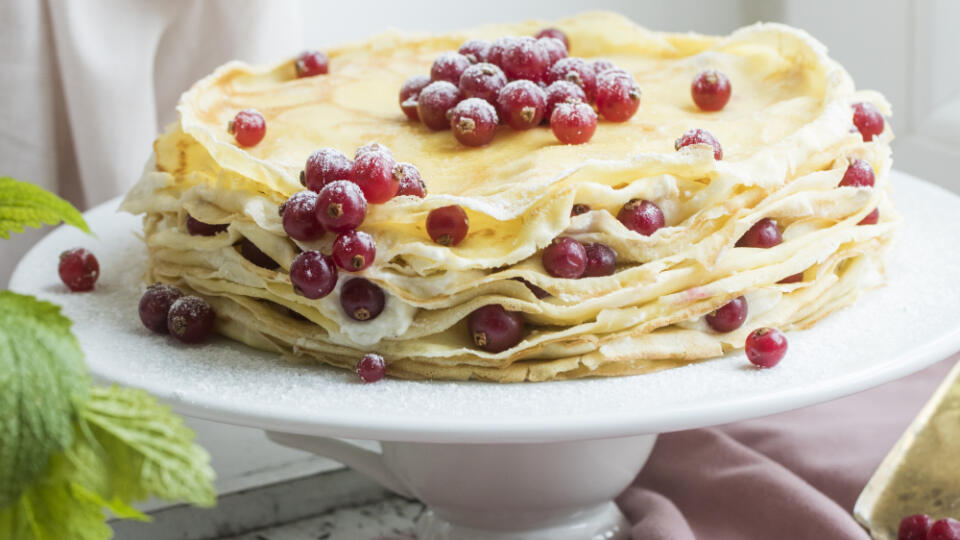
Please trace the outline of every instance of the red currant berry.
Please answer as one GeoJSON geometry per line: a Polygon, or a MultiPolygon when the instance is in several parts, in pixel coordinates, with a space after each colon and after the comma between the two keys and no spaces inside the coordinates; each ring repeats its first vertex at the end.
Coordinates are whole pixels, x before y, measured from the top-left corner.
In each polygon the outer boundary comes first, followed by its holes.
{"type": "Polygon", "coordinates": [[[334,261],[341,269],[352,272],[362,271],[371,265],[375,258],[376,252],[376,247],[373,237],[364,232],[355,230],[342,233],[335,239],[332,249],[332,257],[334,261]]]}
{"type": "Polygon", "coordinates": [[[304,251],[296,257],[290,267],[290,277],[295,293],[310,299],[318,299],[326,296],[336,287],[338,273],[332,258],[317,251],[304,251]]]}
{"type": "Polygon", "coordinates": [[[588,142],[592,137],[596,129],[598,120],[597,115],[590,106],[582,102],[564,102],[556,105],[550,117],[550,125],[553,132],[559,141],[565,144],[582,144],[588,142]]]}
{"type": "Polygon", "coordinates": [[[213,331],[215,320],[215,313],[211,306],[203,299],[197,296],[182,296],[171,303],[166,322],[169,333],[182,342],[191,344],[203,342],[213,331]]]}
{"type": "Polygon", "coordinates": [[[865,216],[857,225],[873,225],[878,223],[879,219],[879,210],[880,209],[876,208],[865,216]]]}
{"type": "Polygon", "coordinates": [[[761,328],[755,330],[748,335],[745,344],[745,352],[750,362],[759,368],[771,368],[778,364],[784,356],[788,347],[788,343],[786,338],[779,330],[772,328],[761,328]]]}
{"type": "Polygon", "coordinates": [[[427,191],[426,186],[418,169],[413,164],[402,162],[397,164],[393,172],[395,178],[399,184],[397,195],[400,196],[404,195],[425,198],[427,191]]]}
{"type": "Polygon", "coordinates": [[[490,43],[484,40],[476,39],[472,39],[463,43],[458,50],[459,53],[467,58],[470,62],[475,64],[485,62],[487,62],[488,55],[491,45],[490,43]]]}
{"type": "Polygon", "coordinates": [[[598,59],[590,62],[589,63],[590,66],[594,71],[597,77],[608,70],[618,69],[614,63],[608,60],[604,59],[598,59]]]}
{"type": "Polygon", "coordinates": [[[623,122],[630,119],[636,112],[639,107],[641,92],[639,87],[631,76],[615,71],[610,70],[597,77],[596,104],[600,113],[606,120],[614,122],[623,122]]]}
{"type": "Polygon", "coordinates": [[[456,246],[466,237],[469,227],[469,219],[463,208],[457,205],[451,205],[430,210],[426,222],[426,227],[428,234],[434,242],[446,246],[456,246]]]}
{"type": "Polygon", "coordinates": [[[281,217],[284,230],[293,239],[306,242],[316,240],[322,237],[326,231],[316,217],[317,194],[312,191],[301,191],[292,196],[280,206],[279,212],[281,217]]]}
{"type": "Polygon", "coordinates": [[[454,84],[458,84],[462,74],[471,64],[470,60],[465,56],[459,53],[450,51],[452,52],[445,52],[438,56],[431,67],[430,76],[432,81],[446,81],[454,84]]]}
{"type": "Polygon", "coordinates": [[[481,98],[469,98],[462,101],[452,109],[450,122],[452,131],[459,142],[467,146],[476,147],[488,144],[494,137],[499,120],[495,109],[491,104],[481,98]]]}
{"type": "Polygon", "coordinates": [[[318,192],[328,183],[338,180],[348,180],[354,163],[345,155],[334,148],[321,148],[312,153],[307,160],[304,169],[301,173],[301,184],[311,191],[318,192]]]}
{"type": "Polygon", "coordinates": [[[873,187],[875,183],[875,177],[873,169],[869,162],[861,159],[853,159],[850,163],[844,174],[839,186],[868,187],[873,187]]]}
{"type": "Polygon", "coordinates": [[[99,276],[99,263],[95,256],[89,251],[84,248],[74,248],[60,253],[58,272],[63,283],[73,292],[83,292],[92,290],[99,276]]]}
{"type": "Polygon", "coordinates": [[[777,222],[769,218],[763,218],[748,229],[735,244],[736,247],[765,248],[770,248],[779,245],[782,241],[782,236],[777,222]]]}
{"type": "Polygon", "coordinates": [[[189,234],[195,236],[213,236],[227,230],[230,224],[209,224],[197,220],[188,214],[186,218],[186,227],[189,234]]]}
{"type": "Polygon", "coordinates": [[[926,540],[930,528],[934,521],[930,516],[923,514],[917,514],[903,518],[900,522],[898,532],[898,540],[926,540]]]}
{"type": "Polygon", "coordinates": [[[327,55],[321,51],[305,51],[295,60],[295,67],[298,78],[307,77],[328,73],[329,67],[329,61],[327,55]]]}
{"type": "Polygon", "coordinates": [[[568,51],[563,42],[557,39],[548,37],[538,38],[538,42],[547,55],[547,65],[548,69],[558,61],[568,57],[568,51]]]}
{"type": "Polygon", "coordinates": [[[507,125],[516,130],[525,130],[539,125],[544,117],[546,106],[546,95],[540,87],[530,81],[520,80],[508,83],[500,92],[497,98],[497,109],[500,117],[507,125]]]}
{"type": "Polygon", "coordinates": [[[587,212],[591,211],[591,206],[584,204],[577,203],[572,206],[571,211],[571,217],[587,213],[587,212]]]}
{"type": "Polygon", "coordinates": [[[434,81],[421,91],[417,101],[417,108],[420,119],[427,127],[433,130],[441,130],[448,129],[450,125],[448,119],[447,112],[463,99],[462,94],[457,86],[447,81],[434,81]]]}
{"type": "Polygon", "coordinates": [[[384,155],[391,158],[394,157],[392,152],[387,146],[374,142],[359,147],[356,152],[354,157],[354,161],[364,154],[371,154],[369,153],[384,155]]]}
{"type": "Polygon", "coordinates": [[[461,76],[459,83],[459,88],[465,98],[480,98],[492,104],[496,103],[496,99],[500,91],[507,83],[506,77],[500,68],[495,65],[487,63],[478,63],[465,70],[461,76]]]}
{"type": "Polygon", "coordinates": [[[522,278],[516,277],[518,278],[512,278],[522,283],[532,292],[537,299],[542,299],[551,295],[546,291],[540,287],[522,278]]]}
{"type": "Polygon", "coordinates": [[[316,213],[317,219],[326,229],[339,233],[355,229],[362,223],[366,215],[367,202],[361,189],[358,185],[350,181],[338,180],[326,185],[319,193],[316,205],[316,213]]]}
{"type": "Polygon", "coordinates": [[[168,314],[173,303],[184,294],[178,289],[170,285],[157,283],[150,286],[142,296],[138,308],[139,317],[144,326],[154,332],[164,334],[168,332],[167,323],[168,314]]]}
{"type": "Polygon", "coordinates": [[[534,36],[537,38],[551,38],[556,39],[562,42],[566,50],[569,50],[569,40],[565,33],[556,28],[549,27],[541,30],[534,36]]]}
{"type": "Polygon", "coordinates": [[[698,144],[704,144],[712,146],[715,160],[721,160],[723,156],[722,148],[718,140],[708,131],[699,128],[695,128],[687,131],[679,138],[675,142],[675,149],[678,151],[686,146],[698,144]]]}
{"type": "Polygon", "coordinates": [[[580,87],[573,83],[563,80],[552,82],[545,90],[546,100],[546,118],[550,118],[557,104],[570,101],[579,101],[586,102],[586,95],[580,87]]]}
{"type": "Polygon", "coordinates": [[[524,79],[536,82],[545,80],[549,60],[547,52],[536,39],[529,37],[520,37],[512,41],[504,48],[499,65],[510,80],[517,80],[524,79]]]}
{"type": "Polygon", "coordinates": [[[800,272],[784,278],[777,283],[784,284],[789,284],[801,282],[804,280],[804,273],[800,272]]]}
{"type": "Polygon", "coordinates": [[[349,180],[359,186],[367,202],[371,204],[379,204],[387,202],[394,197],[399,189],[399,181],[394,177],[393,172],[397,164],[393,156],[385,152],[366,152],[361,154],[355,159],[349,180]]]}
{"type": "Polygon", "coordinates": [[[482,350],[497,353],[508,349],[519,343],[523,337],[525,323],[522,313],[507,311],[501,305],[490,304],[473,311],[468,318],[468,329],[473,343],[482,350]]]}
{"type": "Polygon", "coordinates": [[[268,270],[275,270],[280,265],[268,255],[261,250],[252,242],[246,238],[241,239],[241,253],[243,257],[255,265],[268,270]]]}
{"type": "Polygon", "coordinates": [[[579,241],[569,237],[557,237],[544,250],[541,257],[544,268],[553,277],[568,279],[576,279],[581,277],[587,269],[587,251],[579,241]]]}
{"type": "Polygon", "coordinates": [[[585,270],[581,277],[595,277],[608,276],[615,273],[617,264],[617,255],[615,251],[607,245],[600,243],[589,243],[584,245],[587,261],[585,270]]]}
{"type": "Polygon", "coordinates": [[[406,80],[401,87],[399,94],[399,103],[402,110],[409,119],[415,121],[419,121],[419,117],[417,109],[417,103],[418,97],[422,90],[432,82],[428,76],[424,75],[414,75],[406,80]]]}
{"type": "Polygon", "coordinates": [[[881,113],[872,103],[862,102],[853,105],[854,112],[853,117],[853,121],[854,125],[861,134],[864,141],[871,141],[883,132],[884,126],[884,119],[881,113]]]}
{"type": "Polygon", "coordinates": [[[386,363],[382,355],[370,353],[363,356],[359,361],[356,367],[356,371],[361,380],[365,383],[371,383],[376,382],[384,378],[386,370],[386,363]]]}
{"type": "Polygon", "coordinates": [[[364,321],[375,319],[383,311],[385,304],[385,294],[379,286],[364,278],[354,278],[346,282],[341,289],[340,298],[341,305],[347,315],[355,320],[364,321]]]}
{"type": "Polygon", "coordinates": [[[665,221],[664,216],[660,208],[654,203],[650,201],[639,199],[632,199],[622,207],[618,214],[617,218],[626,228],[630,230],[646,236],[650,236],[665,225],[665,221]]]}
{"type": "Polygon", "coordinates": [[[747,301],[743,296],[739,296],[710,313],[706,315],[705,319],[708,325],[716,332],[726,333],[740,328],[746,319],[748,311],[747,301]]]}
{"type": "Polygon", "coordinates": [[[228,123],[228,132],[234,135],[238,144],[244,147],[251,147],[256,145],[263,139],[266,129],[266,123],[262,114],[256,110],[252,109],[246,109],[237,113],[234,119],[228,123]]]}
{"type": "Polygon", "coordinates": [[[511,45],[511,43],[518,38],[507,36],[499,38],[492,42],[490,49],[488,50],[486,62],[487,62],[497,65],[502,68],[502,60],[504,51],[511,45]]]}
{"type": "Polygon", "coordinates": [[[594,100],[596,85],[596,75],[592,67],[584,60],[580,58],[569,57],[560,60],[550,67],[547,77],[547,82],[552,83],[559,80],[565,80],[574,83],[582,88],[589,102],[594,100]]]}
{"type": "Polygon", "coordinates": [[[691,94],[694,102],[701,110],[708,111],[718,111],[724,108],[729,100],[731,93],[731,86],[727,77],[719,71],[710,69],[700,72],[694,79],[691,85],[691,94]]]}
{"type": "Polygon", "coordinates": [[[935,521],[930,527],[926,540],[960,540],[960,522],[952,518],[946,518],[935,521]]]}

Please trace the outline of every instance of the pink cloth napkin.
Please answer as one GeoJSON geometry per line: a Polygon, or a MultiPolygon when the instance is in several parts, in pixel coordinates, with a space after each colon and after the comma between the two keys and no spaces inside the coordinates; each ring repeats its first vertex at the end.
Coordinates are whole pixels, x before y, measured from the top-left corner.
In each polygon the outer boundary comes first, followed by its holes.
{"type": "Polygon", "coordinates": [[[633,525],[634,540],[753,539],[796,539],[865,540],[870,538],[851,516],[854,503],[873,472],[952,367],[960,358],[960,353],[914,375],[847,398],[778,415],[716,427],[661,435],[644,470],[616,501],[633,525]]]}

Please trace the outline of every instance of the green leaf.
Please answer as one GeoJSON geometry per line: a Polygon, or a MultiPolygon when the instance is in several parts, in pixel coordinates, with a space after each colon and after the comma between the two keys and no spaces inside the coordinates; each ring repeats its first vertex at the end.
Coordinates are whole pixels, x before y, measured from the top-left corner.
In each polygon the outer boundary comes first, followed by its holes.
{"type": "Polygon", "coordinates": [[[80,213],[70,203],[51,193],[35,185],[8,177],[0,177],[0,238],[10,238],[10,232],[22,233],[25,227],[39,228],[44,224],[54,225],[62,221],[90,234],[90,229],[80,213]]]}
{"type": "Polygon", "coordinates": [[[40,477],[47,466],[50,456],[70,446],[73,440],[76,406],[86,398],[89,382],[80,347],[70,330],[71,321],[62,315],[58,306],[8,291],[0,291],[0,509],[15,501],[27,486],[40,477]]]}
{"type": "Polygon", "coordinates": [[[211,506],[215,503],[214,474],[209,464],[209,454],[193,442],[194,433],[184,425],[182,420],[144,391],[113,386],[94,388],[81,413],[91,432],[110,458],[110,494],[124,501],[140,500],[151,494],[166,499],[182,499],[197,505],[211,506]]]}

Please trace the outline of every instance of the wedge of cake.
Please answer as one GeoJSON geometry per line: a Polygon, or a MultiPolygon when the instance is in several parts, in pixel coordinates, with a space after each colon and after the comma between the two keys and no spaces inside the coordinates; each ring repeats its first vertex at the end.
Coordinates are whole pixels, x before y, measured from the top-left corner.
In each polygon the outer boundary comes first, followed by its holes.
{"type": "Polygon", "coordinates": [[[405,378],[468,379],[508,382],[638,374],[716,357],[743,346],[750,332],[761,327],[806,328],[883,281],[883,259],[899,220],[888,196],[891,130],[882,121],[890,106],[877,92],[856,90],[849,74],[809,34],[783,25],[756,24],[724,37],[650,32],[613,13],[588,13],[546,25],[542,21],[493,26],[442,35],[387,33],[358,43],[260,68],[232,62],[195,84],[178,103],[179,120],[158,137],[142,179],[127,196],[122,209],[144,215],[144,236],[149,255],[147,282],[170,283],[206,299],[217,313],[217,330],[248,345],[354,370],[365,353],[384,357],[387,375],[405,378]],[[541,34],[569,39],[527,39],[548,25],[561,31],[541,34]]]}

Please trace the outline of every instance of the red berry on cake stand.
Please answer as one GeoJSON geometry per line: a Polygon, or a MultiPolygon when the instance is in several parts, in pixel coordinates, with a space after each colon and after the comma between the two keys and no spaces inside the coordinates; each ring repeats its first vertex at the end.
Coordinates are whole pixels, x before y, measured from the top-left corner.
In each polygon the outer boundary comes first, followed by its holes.
{"type": "Polygon", "coordinates": [[[557,39],[563,43],[565,49],[569,50],[570,44],[567,35],[562,31],[553,27],[549,27],[541,30],[535,34],[535,38],[552,38],[557,39]]]}
{"type": "Polygon", "coordinates": [[[713,311],[705,316],[706,323],[714,330],[721,333],[726,333],[738,329],[745,322],[748,311],[747,301],[743,296],[739,296],[713,311]]]}
{"type": "Polygon", "coordinates": [[[488,61],[488,55],[491,47],[491,43],[484,40],[476,39],[472,39],[463,43],[459,48],[457,52],[464,56],[472,63],[476,64],[488,61]]]}
{"type": "Polygon", "coordinates": [[[436,58],[431,68],[430,77],[432,81],[446,81],[456,85],[458,84],[461,76],[464,71],[471,66],[470,60],[465,56],[459,53],[450,51],[443,53],[436,58]]]}
{"type": "Polygon", "coordinates": [[[413,164],[401,162],[394,169],[393,174],[399,185],[397,196],[407,195],[422,198],[426,196],[427,190],[425,182],[424,182],[418,169],[413,164]]]}
{"type": "Polygon", "coordinates": [[[399,189],[399,182],[394,176],[394,170],[398,163],[388,151],[370,151],[359,154],[354,161],[350,177],[350,181],[360,187],[367,202],[371,204],[383,204],[395,196],[399,189]]]}
{"type": "Polygon", "coordinates": [[[555,239],[542,251],[541,260],[544,268],[550,276],[566,279],[576,279],[581,277],[586,270],[588,261],[586,249],[579,241],[569,237],[560,237],[555,239]]]}
{"type": "Polygon", "coordinates": [[[630,119],[636,112],[640,105],[641,90],[632,77],[618,71],[608,70],[597,77],[596,103],[599,113],[607,120],[613,122],[624,122],[630,119]]]}
{"type": "Polygon", "coordinates": [[[356,367],[356,371],[361,380],[365,383],[371,383],[379,381],[385,376],[386,368],[386,363],[384,359],[381,355],[371,353],[363,356],[358,362],[356,367]]]}
{"type": "Polygon", "coordinates": [[[454,135],[461,144],[473,147],[483,146],[493,140],[499,121],[496,111],[491,104],[481,98],[469,98],[462,101],[451,110],[450,125],[454,135]]]}
{"type": "Polygon", "coordinates": [[[729,100],[731,93],[731,86],[728,78],[722,73],[716,70],[710,69],[701,72],[695,77],[691,85],[691,94],[694,102],[702,111],[718,111],[723,109],[729,100]]]}
{"type": "Polygon", "coordinates": [[[508,43],[501,53],[499,66],[510,80],[528,80],[534,82],[539,82],[545,80],[549,63],[548,53],[536,39],[531,37],[519,37],[508,43]]]}
{"type": "Polygon", "coordinates": [[[463,208],[457,205],[451,205],[431,210],[426,220],[426,230],[431,239],[438,244],[446,246],[456,246],[466,237],[469,227],[469,219],[463,208]]]}
{"type": "Polygon", "coordinates": [[[875,183],[875,175],[872,167],[869,162],[862,159],[853,159],[850,163],[844,174],[839,186],[868,187],[873,187],[875,183]]]}
{"type": "Polygon", "coordinates": [[[356,228],[362,223],[366,216],[367,202],[361,189],[356,183],[339,179],[327,185],[320,191],[316,204],[316,216],[318,221],[328,230],[339,233],[348,231],[356,228]]]}
{"type": "Polygon", "coordinates": [[[687,146],[697,144],[704,144],[712,146],[715,160],[721,160],[723,156],[722,148],[719,142],[713,134],[700,128],[693,128],[684,133],[682,136],[675,141],[675,149],[678,151],[687,146]]]}
{"type": "Polygon", "coordinates": [[[597,115],[590,106],[583,102],[575,101],[568,101],[557,104],[550,117],[550,125],[553,132],[560,142],[574,145],[586,143],[591,139],[596,129],[598,120],[597,115]]]}
{"type": "Polygon", "coordinates": [[[546,118],[549,119],[553,111],[558,103],[570,101],[579,101],[586,102],[586,95],[580,87],[573,83],[565,80],[558,80],[548,85],[545,91],[546,99],[546,118]]]}
{"type": "Polygon", "coordinates": [[[341,289],[340,298],[341,306],[349,317],[358,321],[366,321],[373,320],[381,314],[385,306],[386,297],[383,291],[379,286],[364,278],[354,278],[346,282],[341,289]]]}
{"type": "Polygon", "coordinates": [[[447,81],[435,81],[424,88],[420,93],[417,99],[417,109],[420,120],[429,128],[433,130],[444,130],[450,127],[447,111],[451,109],[464,98],[457,86],[447,81]]]}
{"type": "Polygon", "coordinates": [[[150,286],[142,296],[138,306],[138,313],[142,323],[145,327],[156,333],[164,334],[168,333],[167,319],[171,307],[176,300],[183,296],[182,292],[177,288],[170,285],[157,283],[150,286]]]}
{"type": "Polygon", "coordinates": [[[295,194],[282,204],[279,209],[284,231],[293,239],[306,242],[317,240],[323,236],[325,231],[316,214],[316,208],[318,197],[317,193],[310,191],[303,191],[295,194]]]}
{"type": "Polygon", "coordinates": [[[931,517],[925,514],[918,514],[904,517],[899,524],[897,540],[926,540],[930,528],[934,521],[931,517]]]}
{"type": "Polygon", "coordinates": [[[325,185],[337,180],[349,180],[353,165],[352,161],[344,154],[333,148],[320,148],[312,153],[308,158],[301,174],[301,184],[311,191],[319,192],[325,185]]]}
{"type": "Polygon", "coordinates": [[[782,241],[782,235],[777,222],[769,218],[763,218],[748,229],[735,244],[736,247],[769,248],[779,245],[782,241]]]}
{"type": "Polygon", "coordinates": [[[266,123],[262,114],[256,110],[252,109],[246,109],[237,113],[233,120],[229,122],[227,128],[228,132],[234,135],[238,144],[244,147],[251,147],[257,145],[264,137],[266,130],[266,123]]]}
{"type": "Polygon", "coordinates": [[[289,269],[289,273],[294,292],[309,299],[318,299],[326,296],[336,287],[338,273],[332,258],[317,251],[310,251],[301,252],[294,260],[289,269]]]}
{"type": "Polygon", "coordinates": [[[871,141],[883,132],[885,122],[883,116],[877,108],[873,104],[866,102],[853,104],[853,123],[856,128],[861,134],[864,141],[871,141]]]}
{"type": "Polygon", "coordinates": [[[92,290],[99,276],[99,264],[97,259],[91,252],[84,248],[74,248],[60,253],[58,268],[59,275],[63,283],[73,292],[84,292],[92,290]]]}
{"type": "Polygon", "coordinates": [[[432,82],[429,76],[423,75],[414,75],[406,80],[401,87],[399,94],[399,102],[401,109],[410,120],[419,121],[419,115],[417,109],[417,103],[418,97],[422,90],[432,82]]]}
{"type": "Polygon", "coordinates": [[[547,75],[547,82],[552,83],[559,80],[565,80],[575,84],[583,89],[588,101],[593,102],[596,89],[596,74],[592,66],[580,58],[570,57],[559,60],[550,68],[547,75]]]}
{"type": "Polygon", "coordinates": [[[665,219],[661,209],[654,203],[650,201],[639,199],[632,199],[622,207],[616,218],[628,229],[645,236],[650,236],[665,225],[665,219]]]}
{"type": "Polygon", "coordinates": [[[497,99],[497,109],[501,120],[515,130],[524,130],[532,128],[540,124],[544,116],[546,108],[546,96],[541,88],[532,82],[525,80],[509,82],[500,92],[497,99]]]}
{"type": "Polygon", "coordinates": [[[498,66],[488,63],[478,63],[466,69],[461,76],[459,82],[459,88],[465,98],[479,98],[495,105],[498,94],[507,83],[507,79],[504,73],[498,66]]]}
{"type": "Polygon", "coordinates": [[[773,328],[759,328],[748,335],[745,345],[745,353],[752,364],[759,368],[770,368],[776,366],[782,359],[787,351],[788,345],[786,337],[778,330],[773,328]]]}
{"type": "Polygon", "coordinates": [[[329,67],[329,61],[327,55],[321,51],[305,51],[295,60],[295,67],[298,77],[303,78],[328,73],[329,67]]]}
{"type": "Polygon", "coordinates": [[[557,61],[568,57],[568,50],[562,41],[551,37],[541,37],[536,41],[547,54],[547,68],[552,67],[557,61]]]}
{"type": "Polygon", "coordinates": [[[169,333],[181,342],[191,344],[199,343],[207,339],[214,329],[215,314],[211,306],[203,299],[197,296],[182,296],[173,302],[167,316],[167,326],[169,333]]]}
{"type": "Polygon", "coordinates": [[[373,263],[376,253],[376,247],[374,239],[367,233],[360,231],[353,230],[342,233],[335,239],[332,249],[332,257],[337,266],[344,270],[352,272],[358,272],[367,268],[373,263]]]}
{"type": "Polygon", "coordinates": [[[617,253],[610,247],[601,243],[589,243],[584,245],[587,261],[585,270],[581,277],[595,277],[608,276],[615,273],[617,266],[617,253]]]}
{"type": "Polygon", "coordinates": [[[472,342],[481,349],[490,352],[501,352],[514,346],[522,340],[525,326],[524,318],[521,313],[508,311],[500,305],[490,304],[477,309],[468,316],[468,329],[472,342]]]}

